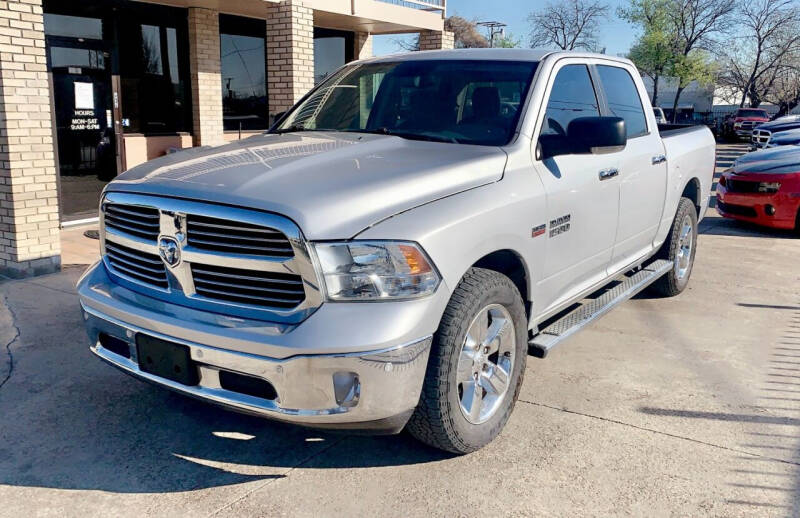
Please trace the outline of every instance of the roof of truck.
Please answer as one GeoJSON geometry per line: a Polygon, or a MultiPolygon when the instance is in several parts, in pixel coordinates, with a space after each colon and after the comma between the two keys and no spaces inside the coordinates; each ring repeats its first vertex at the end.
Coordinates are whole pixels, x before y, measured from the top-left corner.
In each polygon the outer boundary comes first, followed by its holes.
{"type": "Polygon", "coordinates": [[[540,61],[548,56],[554,55],[574,57],[599,58],[628,63],[628,59],[602,54],[573,51],[557,51],[537,49],[503,48],[471,48],[467,49],[439,50],[400,53],[372,58],[364,61],[377,62],[391,62],[399,60],[429,60],[433,59],[496,60],[525,61],[540,61]]]}

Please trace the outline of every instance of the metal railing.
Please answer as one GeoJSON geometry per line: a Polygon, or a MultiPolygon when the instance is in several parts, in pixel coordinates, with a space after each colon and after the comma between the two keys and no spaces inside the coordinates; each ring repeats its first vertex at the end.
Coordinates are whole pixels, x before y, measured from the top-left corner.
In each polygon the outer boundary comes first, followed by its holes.
{"type": "Polygon", "coordinates": [[[446,0],[379,0],[377,1],[425,11],[441,13],[442,18],[444,18],[446,14],[446,0]]]}

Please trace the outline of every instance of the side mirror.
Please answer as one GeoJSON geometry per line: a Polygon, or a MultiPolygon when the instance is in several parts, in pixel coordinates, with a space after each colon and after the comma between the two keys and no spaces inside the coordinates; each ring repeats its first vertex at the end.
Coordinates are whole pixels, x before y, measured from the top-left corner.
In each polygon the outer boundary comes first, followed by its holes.
{"type": "Polygon", "coordinates": [[[622,150],[626,147],[627,137],[624,119],[617,117],[601,116],[581,117],[573,120],[568,124],[567,133],[571,154],[603,154],[617,152],[622,150]]]}

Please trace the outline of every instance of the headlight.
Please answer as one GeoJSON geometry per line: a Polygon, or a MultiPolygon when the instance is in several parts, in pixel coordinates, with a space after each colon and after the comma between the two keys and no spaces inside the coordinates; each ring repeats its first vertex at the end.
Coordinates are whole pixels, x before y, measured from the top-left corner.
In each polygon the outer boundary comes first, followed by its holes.
{"type": "Polygon", "coordinates": [[[418,298],[434,293],[441,279],[424,251],[416,243],[397,241],[351,241],[347,242],[317,243],[313,244],[323,276],[328,299],[334,301],[364,301],[418,298]]]}
{"type": "Polygon", "coordinates": [[[765,193],[777,193],[780,187],[780,182],[760,182],[758,188],[758,192],[765,193]]]}

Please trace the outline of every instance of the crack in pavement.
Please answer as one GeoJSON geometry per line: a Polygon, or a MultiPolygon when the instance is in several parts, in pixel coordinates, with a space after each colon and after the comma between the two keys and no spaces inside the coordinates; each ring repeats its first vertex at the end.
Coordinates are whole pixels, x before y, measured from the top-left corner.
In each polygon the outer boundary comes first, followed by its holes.
{"type": "Polygon", "coordinates": [[[800,462],[796,462],[729,447],[692,438],[636,425],[613,419],[595,415],[584,413],[537,402],[519,399],[519,402],[531,405],[550,409],[570,414],[582,416],[628,427],[635,429],[686,441],[715,448],[750,456],[782,463],[796,466],[800,466],[800,462]]]}
{"type": "Polygon", "coordinates": [[[15,314],[9,303],[7,295],[3,293],[3,301],[11,317],[11,325],[15,332],[14,336],[5,345],[6,352],[9,358],[9,369],[7,374],[4,379],[0,383],[0,390],[10,379],[14,370],[14,361],[13,354],[10,347],[17,341],[20,336],[20,330],[16,323],[17,319],[15,314]]]}
{"type": "Polygon", "coordinates": [[[215,510],[206,516],[210,517],[215,516],[251,495],[278,480],[282,478],[286,478],[292,471],[306,464],[315,458],[320,456],[327,452],[345,440],[348,436],[343,436],[326,447],[315,453],[313,453],[304,458],[281,474],[281,477],[271,478],[256,487],[215,510]]]}

